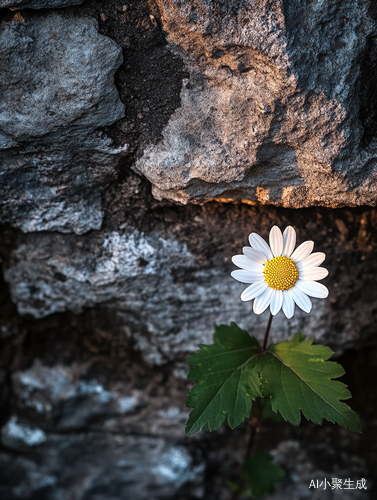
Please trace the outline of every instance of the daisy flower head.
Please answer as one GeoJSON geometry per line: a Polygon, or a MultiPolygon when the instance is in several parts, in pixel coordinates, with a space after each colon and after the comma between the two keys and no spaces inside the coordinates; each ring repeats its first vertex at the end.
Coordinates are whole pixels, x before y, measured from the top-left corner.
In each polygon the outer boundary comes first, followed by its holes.
{"type": "Polygon", "coordinates": [[[253,232],[249,236],[250,247],[243,247],[243,255],[232,256],[232,262],[241,269],[232,272],[231,276],[238,281],[251,284],[241,293],[241,301],[248,301],[254,299],[253,308],[254,313],[261,314],[270,306],[271,315],[275,315],[282,309],[287,318],[293,318],[296,305],[308,314],[313,306],[309,297],[324,298],[328,297],[328,289],[322,284],[316,282],[328,276],[328,270],[319,266],[325,260],[325,254],[321,252],[312,253],[314,246],[314,241],[306,241],[295,249],[296,241],[296,233],[293,227],[288,225],[283,234],[277,226],[273,226],[269,235],[269,246],[261,236],[253,232]]]}

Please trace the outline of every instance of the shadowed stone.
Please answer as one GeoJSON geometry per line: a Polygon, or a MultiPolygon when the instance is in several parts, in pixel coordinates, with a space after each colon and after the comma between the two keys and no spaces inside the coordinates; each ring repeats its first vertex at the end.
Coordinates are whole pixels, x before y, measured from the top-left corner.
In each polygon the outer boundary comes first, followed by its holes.
{"type": "Polygon", "coordinates": [[[72,6],[81,4],[85,0],[0,0],[0,8],[15,8],[19,9],[28,8],[34,9],[49,8],[58,8],[72,6]]]}

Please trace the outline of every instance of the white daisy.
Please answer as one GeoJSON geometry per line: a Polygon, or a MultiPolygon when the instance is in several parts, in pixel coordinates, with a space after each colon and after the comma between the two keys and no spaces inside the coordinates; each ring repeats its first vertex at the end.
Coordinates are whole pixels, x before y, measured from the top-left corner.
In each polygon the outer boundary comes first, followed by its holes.
{"type": "Polygon", "coordinates": [[[317,281],[327,277],[328,271],[324,268],[318,266],[325,260],[325,254],[321,252],[313,253],[314,241],[307,241],[303,243],[294,250],[296,242],[296,233],[293,227],[288,226],[282,234],[278,226],[273,226],[270,232],[268,245],[262,237],[255,233],[249,234],[249,240],[251,247],[243,247],[243,254],[232,257],[233,263],[241,269],[233,271],[230,276],[243,283],[253,283],[242,292],[241,297],[242,302],[254,299],[253,309],[256,314],[261,314],[270,306],[271,315],[276,315],[282,309],[287,318],[292,318],[294,314],[295,304],[308,314],[313,306],[309,297],[324,298],[328,297],[328,289],[317,281]]]}

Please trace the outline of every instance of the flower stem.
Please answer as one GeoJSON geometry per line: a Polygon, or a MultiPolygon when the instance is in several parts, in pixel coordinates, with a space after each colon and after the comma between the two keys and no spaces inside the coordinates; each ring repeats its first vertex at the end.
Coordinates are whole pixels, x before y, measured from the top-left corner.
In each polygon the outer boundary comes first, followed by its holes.
{"type": "MultiPolygon", "coordinates": [[[[250,418],[248,419],[249,429],[249,437],[245,454],[244,461],[251,457],[254,447],[256,434],[259,432],[262,418],[263,407],[262,409],[258,403],[259,397],[253,403],[250,418]]],[[[237,482],[239,487],[237,491],[233,491],[232,500],[238,500],[239,496],[243,491],[245,487],[245,479],[241,477],[242,469],[241,470],[240,476],[237,482]]]]}
{"type": "MultiPolygon", "coordinates": [[[[260,402],[258,405],[259,398],[256,398],[252,405],[252,409],[250,417],[248,420],[249,426],[249,437],[245,455],[244,461],[251,456],[254,447],[256,434],[259,432],[261,424],[263,409],[263,405],[261,408],[260,402]]],[[[265,333],[263,342],[262,353],[266,353],[269,334],[273,317],[274,315],[270,314],[265,333]]],[[[245,480],[241,477],[242,471],[241,469],[240,477],[237,482],[239,487],[237,491],[234,491],[231,500],[237,500],[242,493],[245,487],[245,480]]]]}
{"type": "MultiPolygon", "coordinates": [[[[252,409],[251,415],[248,421],[249,425],[249,439],[245,455],[245,459],[250,457],[253,451],[254,446],[255,442],[255,438],[256,434],[259,430],[260,426],[260,420],[254,413],[252,409]]],[[[255,405],[256,404],[253,404],[253,409],[255,405]]]]}
{"type": "Polygon", "coordinates": [[[270,329],[273,317],[273,316],[270,312],[270,315],[266,329],[264,339],[262,350],[262,353],[265,353],[267,349],[267,345],[270,329]]]}

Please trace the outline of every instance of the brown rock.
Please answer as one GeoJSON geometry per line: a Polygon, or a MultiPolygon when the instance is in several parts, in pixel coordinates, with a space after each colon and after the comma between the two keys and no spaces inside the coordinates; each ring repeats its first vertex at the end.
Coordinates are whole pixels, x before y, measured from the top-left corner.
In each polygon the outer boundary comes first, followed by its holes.
{"type": "Polygon", "coordinates": [[[332,206],[375,204],[377,191],[376,175],[377,159],[376,141],[374,136],[365,141],[370,125],[358,120],[364,109],[360,97],[365,94],[367,81],[360,81],[367,55],[377,60],[369,42],[377,32],[366,0],[358,3],[348,0],[336,6],[331,2],[322,2],[320,6],[298,2],[274,3],[259,1],[246,1],[209,4],[203,0],[191,0],[181,3],[159,0],[162,21],[171,41],[171,50],[182,55],[191,74],[182,87],[181,106],[173,115],[163,132],[163,141],[147,148],[135,167],[152,182],[154,195],[159,199],[166,198],[184,203],[208,201],[215,198],[221,200],[243,200],[293,207],[316,205],[332,206]]]}

